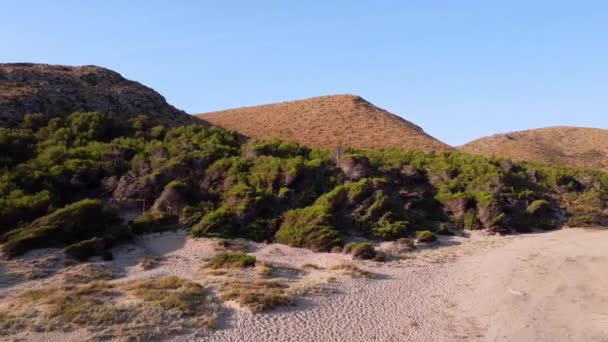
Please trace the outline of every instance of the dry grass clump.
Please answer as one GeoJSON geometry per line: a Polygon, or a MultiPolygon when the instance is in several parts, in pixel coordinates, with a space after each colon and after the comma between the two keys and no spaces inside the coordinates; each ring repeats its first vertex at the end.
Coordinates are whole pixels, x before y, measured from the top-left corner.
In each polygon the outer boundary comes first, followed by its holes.
{"type": "Polygon", "coordinates": [[[248,250],[248,246],[246,242],[241,240],[223,239],[222,239],[218,241],[218,245],[217,250],[225,250],[235,252],[247,252],[248,250]]]}
{"type": "Polygon", "coordinates": [[[210,302],[209,298],[204,287],[199,284],[174,276],[169,276],[163,278],[144,281],[135,284],[129,288],[135,296],[144,301],[153,303],[158,305],[165,310],[175,310],[186,316],[191,316],[198,312],[198,308],[210,302]]]}
{"type": "Polygon", "coordinates": [[[322,270],[323,268],[315,264],[310,263],[306,263],[302,265],[301,268],[307,270],[322,270]]]}
{"type": "Polygon", "coordinates": [[[60,272],[62,277],[63,283],[68,284],[79,284],[90,283],[94,281],[111,280],[113,277],[112,271],[102,264],[95,264],[87,263],[85,264],[80,264],[66,268],[60,272]]]}
{"type": "Polygon", "coordinates": [[[152,256],[146,256],[139,261],[138,264],[143,270],[149,270],[155,268],[160,260],[158,257],[152,256]]]}
{"type": "Polygon", "coordinates": [[[273,270],[272,264],[268,262],[263,261],[261,262],[257,262],[255,267],[254,269],[257,275],[261,276],[262,277],[268,277],[272,276],[273,270]]]}
{"type": "Polygon", "coordinates": [[[105,282],[96,282],[86,285],[27,290],[16,297],[10,299],[6,310],[0,313],[0,336],[13,334],[20,331],[67,331],[83,328],[91,332],[95,339],[141,339],[145,340],[163,338],[174,334],[200,330],[202,328],[213,328],[221,310],[219,306],[201,285],[174,276],[164,278],[134,282],[125,284],[112,284],[105,282]]]}
{"type": "Polygon", "coordinates": [[[265,281],[260,280],[252,282],[234,282],[228,285],[226,289],[220,293],[223,300],[233,300],[243,306],[248,308],[255,313],[270,310],[277,307],[291,305],[294,303],[294,298],[287,291],[289,285],[276,281],[265,281]]]}
{"type": "Polygon", "coordinates": [[[411,249],[415,249],[416,248],[415,244],[415,240],[408,238],[400,238],[396,240],[397,245],[398,244],[404,246],[411,249]]]}
{"type": "Polygon", "coordinates": [[[33,252],[32,259],[24,260],[19,258],[17,259],[12,259],[2,260],[2,265],[4,281],[8,283],[17,283],[26,280],[32,280],[46,278],[54,275],[64,267],[68,265],[69,262],[62,257],[60,252],[55,252],[50,254],[47,252],[33,252]]]}
{"type": "Polygon", "coordinates": [[[339,271],[352,277],[374,278],[376,275],[372,272],[361,268],[352,263],[344,262],[331,267],[330,270],[339,271]]]}
{"type": "MultiPolygon", "coordinates": [[[[123,312],[117,307],[112,304],[112,297],[114,293],[113,286],[105,282],[94,282],[88,285],[75,287],[73,286],[27,290],[14,299],[9,305],[9,309],[4,314],[3,328],[10,328],[18,326],[22,328],[31,327],[41,331],[68,330],[74,327],[97,326],[106,326],[120,323],[126,318],[123,312]],[[15,318],[23,314],[25,309],[27,320],[21,320],[19,324],[15,325],[15,318]]],[[[7,333],[15,332],[9,329],[5,329],[7,333]]]]}
{"type": "Polygon", "coordinates": [[[0,311],[0,336],[3,336],[4,334],[8,334],[21,331],[26,329],[29,323],[30,317],[25,316],[27,315],[16,314],[6,311],[0,311]]]}

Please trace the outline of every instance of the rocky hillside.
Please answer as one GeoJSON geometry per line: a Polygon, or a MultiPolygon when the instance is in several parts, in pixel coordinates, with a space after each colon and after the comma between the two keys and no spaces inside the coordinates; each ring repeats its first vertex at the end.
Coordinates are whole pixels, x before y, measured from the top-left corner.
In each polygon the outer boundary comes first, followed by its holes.
{"type": "Polygon", "coordinates": [[[124,78],[116,72],[96,66],[82,66],[78,67],[41,64],[17,63],[19,64],[0,64],[0,127],[14,127],[22,121],[25,114],[32,113],[40,113],[50,116],[66,116],[74,112],[98,111],[121,120],[141,114],[145,114],[156,121],[170,126],[198,122],[194,118],[170,105],[160,94],[141,84],[124,78]]]}
{"type": "Polygon", "coordinates": [[[459,148],[464,152],[489,156],[505,157],[520,161],[529,161],[577,167],[608,170],[608,130],[595,128],[567,127],[550,127],[495,135],[478,139],[459,148]]]}
{"type": "Polygon", "coordinates": [[[363,149],[372,148],[397,147],[409,149],[413,148],[426,151],[437,150],[448,150],[450,147],[427,134],[418,126],[372,104],[358,96],[348,95],[318,97],[302,100],[257,106],[240,108],[201,114],[198,117],[225,128],[232,129],[246,136],[263,139],[276,138],[293,141],[312,147],[351,147],[363,149]]]}

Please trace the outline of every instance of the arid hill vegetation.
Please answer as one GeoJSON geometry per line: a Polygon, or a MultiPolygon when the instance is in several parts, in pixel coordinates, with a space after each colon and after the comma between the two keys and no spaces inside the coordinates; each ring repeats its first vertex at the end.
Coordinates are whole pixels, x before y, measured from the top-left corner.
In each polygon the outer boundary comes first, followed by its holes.
{"type": "Polygon", "coordinates": [[[427,134],[418,126],[382,109],[377,107],[358,96],[347,95],[317,97],[303,100],[225,110],[217,112],[201,114],[197,117],[222,127],[236,131],[246,136],[261,139],[278,138],[284,140],[297,142],[305,146],[323,148],[345,147],[362,149],[377,148],[395,148],[416,149],[424,151],[439,151],[450,150],[450,147],[427,134]]]}
{"type": "Polygon", "coordinates": [[[458,149],[464,152],[494,157],[510,158],[517,161],[528,161],[583,168],[608,170],[608,130],[596,128],[568,127],[548,127],[544,128],[495,135],[478,139],[462,146],[458,149]]]}

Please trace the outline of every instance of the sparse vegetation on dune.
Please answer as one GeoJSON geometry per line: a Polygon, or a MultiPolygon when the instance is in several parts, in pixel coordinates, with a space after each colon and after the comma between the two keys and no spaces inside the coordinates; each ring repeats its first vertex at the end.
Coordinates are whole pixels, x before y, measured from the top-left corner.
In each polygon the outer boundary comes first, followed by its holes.
{"type": "Polygon", "coordinates": [[[111,269],[105,265],[96,263],[83,263],[61,269],[60,273],[62,277],[62,282],[67,285],[82,284],[91,283],[97,281],[107,281],[113,279],[113,274],[111,269]]]}
{"type": "Polygon", "coordinates": [[[213,328],[221,310],[219,304],[215,302],[204,287],[196,283],[174,276],[122,284],[112,284],[105,282],[93,282],[86,285],[70,286],[27,290],[9,301],[7,310],[0,313],[0,336],[14,333],[21,330],[56,331],[68,331],[80,328],[84,328],[92,332],[96,339],[130,339],[137,338],[150,339],[170,336],[176,334],[213,328]]]}
{"type": "Polygon", "coordinates": [[[251,140],[244,142],[234,133],[217,127],[185,126],[168,129],[159,126],[145,116],[135,117],[127,124],[98,113],[75,113],[62,119],[29,114],[20,128],[0,129],[0,150],[5,151],[0,172],[0,241],[4,255],[16,256],[35,248],[62,247],[68,256],[80,260],[96,257],[111,258],[108,249],[136,234],[186,227],[193,236],[248,239],[258,241],[273,241],[320,251],[340,249],[352,235],[378,241],[417,237],[415,232],[446,233],[461,229],[485,229],[496,233],[521,232],[559,227],[565,217],[569,224],[586,226],[607,224],[608,173],[487,158],[454,152],[428,153],[395,149],[362,151],[350,150],[327,151],[274,140],[266,141],[251,140]],[[123,223],[114,207],[125,201],[134,201],[147,209],[128,224],[123,223]]]}
{"type": "Polygon", "coordinates": [[[174,276],[170,276],[162,278],[139,282],[131,286],[130,289],[135,296],[146,302],[150,302],[159,305],[166,310],[176,310],[186,316],[191,316],[196,313],[199,306],[204,306],[210,299],[208,298],[204,288],[199,284],[174,276]]]}
{"type": "Polygon", "coordinates": [[[352,263],[341,263],[331,267],[330,270],[341,272],[350,276],[355,277],[372,278],[376,277],[376,274],[370,271],[364,269],[352,263]]]}
{"type": "Polygon", "coordinates": [[[147,256],[138,261],[138,265],[144,270],[149,270],[155,268],[158,264],[160,260],[158,257],[152,256],[147,256]]]}
{"type": "Polygon", "coordinates": [[[256,262],[256,257],[240,252],[224,252],[218,254],[211,258],[206,266],[213,269],[228,268],[240,268],[251,267],[255,266],[256,262]]]}
{"type": "Polygon", "coordinates": [[[343,253],[352,254],[354,258],[367,259],[371,259],[375,257],[377,253],[371,243],[357,242],[352,242],[345,245],[343,249],[343,253]]]}
{"type": "Polygon", "coordinates": [[[255,313],[269,310],[281,306],[286,306],[294,304],[294,299],[287,291],[288,285],[275,280],[267,281],[259,280],[252,282],[247,282],[237,281],[229,283],[224,290],[221,291],[221,296],[223,300],[233,300],[255,313]]]}

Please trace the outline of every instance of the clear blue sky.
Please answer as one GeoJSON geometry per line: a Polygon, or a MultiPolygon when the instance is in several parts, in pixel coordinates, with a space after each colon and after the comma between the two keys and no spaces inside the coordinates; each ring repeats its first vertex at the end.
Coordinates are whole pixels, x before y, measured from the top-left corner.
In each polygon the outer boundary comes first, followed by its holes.
{"type": "Polygon", "coordinates": [[[480,136],[501,132],[555,125],[591,126],[608,128],[608,1],[566,1],[544,0],[508,1],[431,0],[409,1],[288,1],[142,1],[60,1],[0,0],[0,61],[5,62],[25,61],[75,65],[94,64],[108,67],[158,90],[174,105],[191,113],[339,93],[356,94],[423,127],[427,132],[448,143],[458,145],[480,136]]]}

